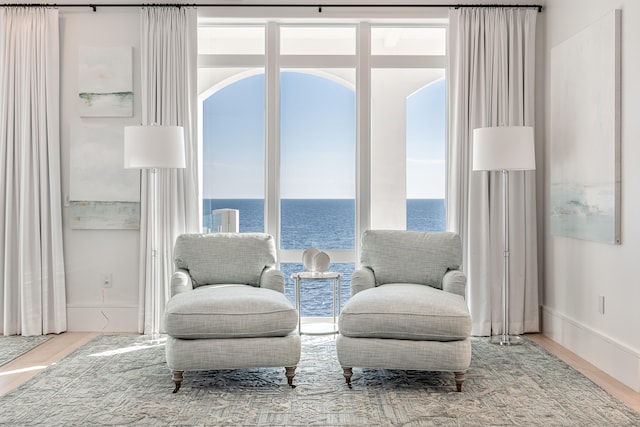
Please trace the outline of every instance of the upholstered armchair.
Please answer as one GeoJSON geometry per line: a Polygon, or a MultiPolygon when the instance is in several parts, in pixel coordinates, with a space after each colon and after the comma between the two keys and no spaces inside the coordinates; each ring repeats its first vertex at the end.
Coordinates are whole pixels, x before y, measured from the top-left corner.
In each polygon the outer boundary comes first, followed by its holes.
{"type": "Polygon", "coordinates": [[[273,236],[261,233],[217,233],[213,234],[185,234],[177,238],[174,251],[175,272],[171,282],[171,298],[165,307],[164,328],[168,336],[166,346],[166,361],[173,374],[174,393],[180,389],[184,371],[194,371],[270,367],[285,367],[287,382],[291,386],[300,357],[301,343],[297,328],[297,310],[284,294],[284,275],[276,268],[276,250],[273,236]]]}
{"type": "Polygon", "coordinates": [[[457,392],[461,390],[471,359],[471,319],[465,300],[466,275],[458,269],[461,263],[461,241],[456,233],[427,233],[411,231],[369,230],[362,235],[361,268],[353,273],[351,284],[351,297],[344,306],[339,317],[339,335],[336,342],[337,354],[346,382],[351,387],[352,367],[436,371],[450,371],[454,373],[457,392]]]}

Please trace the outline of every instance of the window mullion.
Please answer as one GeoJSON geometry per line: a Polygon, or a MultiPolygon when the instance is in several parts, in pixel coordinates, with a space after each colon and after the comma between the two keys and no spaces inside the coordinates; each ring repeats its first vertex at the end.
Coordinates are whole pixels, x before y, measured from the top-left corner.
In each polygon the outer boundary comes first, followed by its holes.
{"type": "Polygon", "coordinates": [[[357,35],[357,54],[358,62],[356,68],[356,158],[356,260],[360,260],[360,238],[362,232],[370,228],[371,186],[371,103],[370,99],[371,93],[371,26],[367,23],[361,23],[358,28],[357,35]]]}
{"type": "Polygon", "coordinates": [[[265,232],[274,236],[279,251],[280,245],[280,165],[280,110],[279,47],[279,27],[277,23],[270,22],[266,25],[265,68],[265,139],[265,211],[265,232]]]}

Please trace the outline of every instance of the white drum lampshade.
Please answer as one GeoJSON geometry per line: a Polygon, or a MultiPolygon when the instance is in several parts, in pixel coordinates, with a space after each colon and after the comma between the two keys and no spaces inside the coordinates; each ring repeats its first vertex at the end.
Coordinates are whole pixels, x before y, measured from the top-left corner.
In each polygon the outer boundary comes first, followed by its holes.
{"type": "Polygon", "coordinates": [[[532,127],[516,126],[508,127],[490,127],[474,129],[473,134],[473,171],[528,170],[535,169],[534,131],[532,127]]]}

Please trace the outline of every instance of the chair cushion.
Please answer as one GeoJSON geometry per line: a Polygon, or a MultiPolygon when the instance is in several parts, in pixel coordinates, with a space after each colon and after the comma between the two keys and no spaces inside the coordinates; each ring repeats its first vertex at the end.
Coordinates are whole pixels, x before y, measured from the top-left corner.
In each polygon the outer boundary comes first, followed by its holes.
{"type": "Polygon", "coordinates": [[[339,317],[339,329],[341,334],[348,337],[381,338],[434,341],[454,341],[469,338],[471,330],[471,320],[468,308],[463,297],[423,285],[413,284],[388,284],[364,290],[353,296],[345,305],[339,317]]]}
{"type": "Polygon", "coordinates": [[[188,270],[193,282],[194,287],[212,284],[246,284],[258,287],[262,272],[276,264],[276,251],[274,239],[271,235],[262,233],[215,233],[213,234],[183,234],[177,238],[174,250],[174,261],[176,268],[188,270]]]}
{"type": "Polygon", "coordinates": [[[165,307],[164,327],[167,334],[176,338],[192,339],[211,338],[236,338],[285,336],[297,328],[297,311],[284,294],[273,290],[243,285],[210,285],[200,287],[191,291],[178,294],[171,298],[165,307]]]}
{"type": "Polygon", "coordinates": [[[461,243],[459,235],[451,232],[431,233],[414,231],[384,230],[368,230],[363,233],[362,240],[361,265],[374,271],[377,286],[390,283],[410,283],[427,285],[441,289],[443,276],[449,270],[459,269],[461,262],[461,243]]]}

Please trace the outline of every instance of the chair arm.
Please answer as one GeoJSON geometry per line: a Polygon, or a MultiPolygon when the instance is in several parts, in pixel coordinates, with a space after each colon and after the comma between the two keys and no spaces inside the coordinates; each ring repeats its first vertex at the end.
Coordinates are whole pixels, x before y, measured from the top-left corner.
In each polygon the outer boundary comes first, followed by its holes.
{"type": "Polygon", "coordinates": [[[373,271],[367,268],[357,269],[352,275],[351,282],[351,296],[353,296],[359,292],[369,288],[375,287],[375,277],[373,271]]]}
{"type": "Polygon", "coordinates": [[[177,269],[173,274],[171,278],[171,296],[188,291],[193,290],[193,285],[192,280],[187,270],[181,269],[177,269]]]}
{"type": "Polygon", "coordinates": [[[467,279],[465,274],[461,271],[457,270],[448,270],[443,277],[442,286],[442,290],[459,295],[465,298],[466,296],[466,283],[467,279]]]}
{"type": "Polygon", "coordinates": [[[285,290],[285,279],[283,274],[279,269],[271,268],[262,272],[259,285],[261,288],[265,288],[277,291],[284,294],[285,290]]]}

